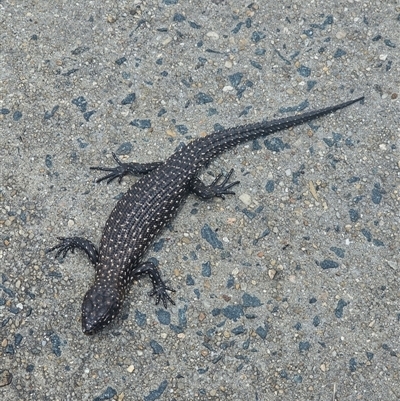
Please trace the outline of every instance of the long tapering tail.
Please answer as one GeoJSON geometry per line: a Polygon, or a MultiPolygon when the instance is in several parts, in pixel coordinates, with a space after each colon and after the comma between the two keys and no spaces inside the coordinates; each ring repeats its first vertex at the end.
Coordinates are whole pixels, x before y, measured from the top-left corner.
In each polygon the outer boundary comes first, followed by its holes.
{"type": "Polygon", "coordinates": [[[242,143],[272,134],[276,132],[296,126],[321,117],[349,106],[364,99],[364,97],[361,97],[336,105],[317,110],[307,112],[302,114],[289,117],[240,126],[219,131],[213,133],[204,138],[197,140],[198,154],[198,159],[206,162],[225,151],[242,143]]]}

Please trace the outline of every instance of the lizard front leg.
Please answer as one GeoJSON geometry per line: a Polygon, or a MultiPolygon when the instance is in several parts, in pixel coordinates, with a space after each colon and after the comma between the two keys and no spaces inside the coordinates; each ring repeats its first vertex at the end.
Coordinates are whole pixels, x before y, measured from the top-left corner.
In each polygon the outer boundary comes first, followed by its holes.
{"type": "Polygon", "coordinates": [[[118,178],[119,184],[125,175],[132,175],[136,176],[142,174],[146,174],[150,172],[160,166],[163,162],[145,163],[124,163],[117,157],[115,153],[112,153],[114,159],[117,163],[117,167],[90,167],[91,170],[96,170],[110,172],[107,175],[96,180],[97,183],[107,179],[107,184],[118,178]]]}
{"type": "Polygon", "coordinates": [[[141,264],[135,269],[131,272],[131,280],[140,275],[147,274],[150,278],[152,282],[153,286],[153,290],[148,294],[151,296],[156,296],[156,304],[162,301],[165,308],[167,308],[167,300],[174,305],[176,304],[168,294],[167,291],[175,292],[175,290],[171,288],[166,286],[160,275],[159,271],[154,263],[150,261],[148,261],[141,264]]]}
{"type": "Polygon", "coordinates": [[[78,237],[66,237],[68,238],[61,237],[57,237],[60,243],[49,249],[45,251],[48,253],[57,250],[55,258],[58,258],[61,254],[64,259],[68,252],[74,253],[74,249],[80,249],[84,251],[87,255],[92,264],[96,264],[98,260],[98,251],[95,245],[90,241],[84,238],[78,237]]]}

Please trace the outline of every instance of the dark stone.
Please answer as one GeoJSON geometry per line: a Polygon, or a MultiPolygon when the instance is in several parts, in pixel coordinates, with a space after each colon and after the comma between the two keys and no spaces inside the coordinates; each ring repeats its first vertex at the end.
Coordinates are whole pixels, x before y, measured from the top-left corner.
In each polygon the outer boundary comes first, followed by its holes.
{"type": "Polygon", "coordinates": [[[293,327],[297,330],[299,331],[300,330],[302,326],[300,322],[297,322],[293,327]]]}
{"type": "Polygon", "coordinates": [[[256,217],[256,213],[253,212],[245,208],[241,211],[250,219],[252,219],[256,217]]]}
{"type": "Polygon", "coordinates": [[[311,346],[309,342],[307,341],[303,341],[305,342],[300,342],[299,345],[299,350],[300,352],[304,352],[309,350],[311,346]]]}
{"type": "Polygon", "coordinates": [[[317,83],[317,81],[313,80],[308,80],[307,83],[307,91],[311,91],[313,88],[317,83]]]}
{"type": "Polygon", "coordinates": [[[347,54],[347,52],[339,48],[340,49],[337,49],[333,56],[334,58],[338,58],[343,56],[347,54]]]}
{"type": "Polygon", "coordinates": [[[259,70],[262,70],[262,65],[258,62],[251,60],[250,63],[253,67],[259,70]]]}
{"type": "Polygon", "coordinates": [[[266,324],[263,328],[262,326],[257,327],[257,329],[255,331],[257,335],[264,340],[265,340],[268,333],[268,327],[266,324]]]}
{"type": "Polygon", "coordinates": [[[52,118],[59,108],[59,105],[55,105],[57,106],[54,106],[50,112],[48,111],[45,112],[44,119],[47,119],[45,120],[52,118]]]}
{"type": "Polygon", "coordinates": [[[187,274],[186,279],[186,285],[190,286],[194,286],[195,284],[195,282],[191,274],[187,274]]]}
{"type": "Polygon", "coordinates": [[[239,117],[245,116],[249,114],[249,112],[252,108],[252,106],[247,106],[239,113],[239,117]]]}
{"type": "Polygon", "coordinates": [[[136,100],[136,95],[133,91],[133,93],[128,94],[121,102],[122,105],[126,105],[131,104],[136,100]]]}
{"type": "Polygon", "coordinates": [[[129,142],[123,142],[116,151],[115,153],[118,155],[126,155],[130,154],[133,148],[133,145],[129,142]]]}
{"type": "MultiPolygon", "coordinates": [[[[189,21],[189,26],[194,29],[200,29],[202,26],[192,21],[189,21]]],[[[198,43],[198,47],[201,47],[202,46],[202,42],[200,42],[198,43]],[[201,43],[201,45],[199,44],[201,43]]]]}
{"type": "Polygon", "coordinates": [[[153,349],[153,353],[155,354],[159,354],[164,353],[164,349],[163,348],[157,341],[153,340],[151,340],[150,343],[151,348],[153,349]]]}
{"type": "Polygon", "coordinates": [[[34,370],[35,366],[33,364],[29,364],[28,366],[27,364],[26,371],[26,372],[30,373],[34,370]]]}
{"type": "Polygon", "coordinates": [[[45,160],[45,164],[47,168],[52,168],[53,165],[52,160],[52,156],[50,155],[46,155],[45,160]]]}
{"type": "Polygon", "coordinates": [[[380,240],[376,239],[373,239],[372,242],[374,246],[384,246],[384,242],[380,240]]]}
{"type": "Polygon", "coordinates": [[[157,317],[160,323],[164,325],[169,325],[171,320],[171,313],[163,309],[158,309],[156,312],[157,317]]]}
{"type": "Polygon", "coordinates": [[[372,240],[372,235],[370,231],[368,229],[364,228],[362,230],[361,228],[361,233],[365,236],[368,242],[371,242],[372,240]]]}
{"type": "Polygon", "coordinates": [[[290,147],[289,145],[283,142],[281,138],[275,137],[274,138],[268,139],[265,140],[264,143],[267,149],[271,151],[279,152],[285,149],[289,149],[290,147]]]}
{"type": "Polygon", "coordinates": [[[235,278],[231,275],[230,275],[226,284],[226,288],[233,288],[233,287],[235,284],[235,278]]]}
{"type": "Polygon", "coordinates": [[[236,73],[228,76],[228,78],[231,84],[234,88],[237,88],[239,86],[244,75],[243,73],[239,72],[236,73]]]}
{"type": "Polygon", "coordinates": [[[267,181],[265,188],[268,193],[272,193],[274,190],[274,188],[275,184],[273,180],[268,180],[270,181],[267,181]]]}
{"type": "Polygon", "coordinates": [[[153,245],[153,250],[156,252],[158,252],[162,250],[165,242],[165,238],[160,238],[159,241],[155,242],[153,245]]]}
{"type": "Polygon", "coordinates": [[[243,309],[242,305],[230,305],[222,309],[222,314],[227,318],[231,320],[236,321],[242,316],[243,316],[243,309]]]}
{"type": "Polygon", "coordinates": [[[335,253],[336,256],[342,258],[344,258],[345,254],[345,251],[341,248],[335,247],[331,247],[330,250],[335,253]]]}
{"type": "Polygon", "coordinates": [[[84,119],[87,121],[89,121],[90,117],[97,112],[94,110],[91,111],[85,112],[83,115],[84,119]]]}
{"type": "Polygon", "coordinates": [[[257,49],[254,51],[254,55],[255,54],[258,56],[264,56],[267,51],[264,49],[257,49]]]}
{"type": "Polygon", "coordinates": [[[262,305],[261,301],[255,296],[253,296],[247,293],[244,293],[242,297],[242,304],[244,308],[251,307],[258,307],[262,305]]]}
{"type": "Polygon", "coordinates": [[[221,309],[219,308],[214,308],[211,312],[212,316],[216,317],[217,316],[221,314],[221,309]]]}
{"type": "Polygon", "coordinates": [[[178,309],[178,315],[179,325],[182,327],[186,328],[187,326],[187,319],[186,314],[187,310],[187,306],[185,304],[184,308],[182,308],[178,309]]]}
{"type": "Polygon", "coordinates": [[[50,336],[50,341],[52,346],[52,350],[54,354],[58,357],[60,357],[62,352],[61,353],[60,345],[61,347],[61,342],[60,338],[56,333],[52,333],[50,336]]]}
{"type": "Polygon", "coordinates": [[[123,56],[123,57],[120,58],[115,61],[115,62],[117,65],[121,65],[127,61],[127,58],[123,56]]]}
{"type": "Polygon", "coordinates": [[[223,245],[221,241],[218,238],[216,233],[211,228],[208,224],[205,224],[202,228],[201,230],[201,234],[202,238],[206,240],[214,249],[223,249],[223,245]]]}
{"type": "Polygon", "coordinates": [[[298,74],[304,77],[309,77],[311,74],[311,69],[308,67],[301,65],[303,66],[300,66],[297,70],[298,74]]]}
{"type": "Polygon", "coordinates": [[[72,55],[79,55],[89,50],[89,47],[81,46],[82,47],[77,47],[77,48],[71,51],[72,55]]]}
{"type": "Polygon", "coordinates": [[[211,265],[209,261],[208,261],[202,264],[202,276],[205,277],[210,277],[211,275],[211,265]]]}
{"type": "Polygon", "coordinates": [[[346,181],[350,184],[360,181],[360,177],[354,176],[350,178],[346,181]]]}
{"type": "Polygon", "coordinates": [[[93,401],[102,401],[112,399],[117,393],[117,391],[111,387],[110,386],[106,388],[106,389],[101,395],[93,399],[93,401]]]}
{"type": "Polygon", "coordinates": [[[188,127],[187,129],[186,125],[177,125],[175,126],[179,134],[184,135],[188,133],[188,127]]]}
{"type": "Polygon", "coordinates": [[[19,346],[21,343],[23,339],[23,337],[20,333],[16,333],[14,336],[14,342],[15,346],[19,346]]]}
{"type": "Polygon", "coordinates": [[[19,121],[22,117],[22,113],[19,111],[15,111],[13,115],[13,120],[15,121],[19,121]]]}
{"type": "Polygon", "coordinates": [[[309,102],[307,99],[296,106],[286,107],[281,107],[279,110],[280,113],[290,113],[299,112],[304,110],[309,106],[309,102]]]}
{"type": "Polygon", "coordinates": [[[379,183],[376,183],[373,188],[371,194],[371,199],[374,204],[380,204],[380,203],[382,199],[382,194],[386,192],[382,190],[379,183]]]}
{"type": "Polygon", "coordinates": [[[134,119],[134,120],[130,122],[130,125],[137,127],[141,129],[144,129],[151,128],[151,121],[148,119],[134,119]]]}
{"type": "Polygon", "coordinates": [[[173,21],[176,22],[182,22],[186,20],[186,17],[183,15],[179,13],[175,13],[174,18],[173,16],[173,21]]]}
{"type": "MultiPolygon", "coordinates": [[[[166,380],[164,380],[159,386],[156,390],[154,390],[150,391],[149,395],[148,395],[144,397],[144,401],[154,401],[160,398],[161,396],[164,392],[168,385],[168,381],[166,380]]],[[[169,1],[177,1],[175,0],[164,0],[164,2],[169,1]]],[[[174,4],[176,3],[171,3],[174,4]]]]}
{"type": "Polygon", "coordinates": [[[339,264],[338,263],[334,261],[329,259],[326,259],[321,262],[320,263],[320,267],[323,269],[327,269],[338,268],[339,266],[339,264]]]}
{"type": "Polygon", "coordinates": [[[243,22],[239,22],[231,32],[235,34],[239,32],[243,24],[244,26],[244,23],[243,22]]]}
{"type": "Polygon", "coordinates": [[[197,104],[205,104],[213,102],[213,98],[211,96],[201,92],[199,92],[199,93],[195,95],[195,99],[197,104]]]}
{"type": "Polygon", "coordinates": [[[390,39],[385,39],[384,42],[386,46],[393,48],[397,47],[396,46],[390,39]]]}
{"type": "Polygon", "coordinates": [[[87,108],[87,103],[86,99],[82,96],[80,96],[77,98],[72,100],[72,104],[76,105],[81,112],[86,112],[87,108]]]}
{"type": "Polygon", "coordinates": [[[351,372],[355,372],[357,367],[357,362],[355,358],[351,358],[349,361],[349,368],[351,372]]]}
{"type": "Polygon", "coordinates": [[[138,326],[142,328],[143,327],[145,326],[147,321],[147,317],[145,313],[143,313],[138,310],[136,310],[135,313],[135,320],[138,326]]]}
{"type": "Polygon", "coordinates": [[[352,222],[356,222],[360,219],[360,215],[358,211],[354,209],[350,209],[349,212],[350,219],[352,222]]]}
{"type": "Polygon", "coordinates": [[[341,298],[338,302],[337,307],[335,309],[335,316],[338,318],[342,318],[343,314],[343,308],[349,304],[342,299],[341,298]]]}
{"type": "Polygon", "coordinates": [[[260,42],[260,41],[266,37],[266,35],[262,32],[258,31],[254,31],[251,36],[251,40],[256,43],[260,42]]]}

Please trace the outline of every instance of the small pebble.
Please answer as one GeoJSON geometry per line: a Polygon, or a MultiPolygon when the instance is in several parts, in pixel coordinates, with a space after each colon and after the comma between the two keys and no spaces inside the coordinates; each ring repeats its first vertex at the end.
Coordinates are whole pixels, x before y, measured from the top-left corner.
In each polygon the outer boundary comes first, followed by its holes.
{"type": "Polygon", "coordinates": [[[12,380],[13,376],[10,371],[9,371],[5,369],[4,370],[0,370],[0,387],[4,387],[10,384],[12,380]]]}
{"type": "Polygon", "coordinates": [[[206,36],[214,40],[218,40],[219,38],[219,34],[217,32],[211,31],[207,33],[206,36]]]}
{"type": "Polygon", "coordinates": [[[343,39],[347,36],[346,32],[342,31],[338,31],[335,36],[336,36],[337,39],[343,39]]]}
{"type": "Polygon", "coordinates": [[[249,206],[250,205],[252,200],[250,196],[250,195],[246,194],[248,193],[244,193],[239,196],[239,200],[243,202],[246,206],[249,206]]]}

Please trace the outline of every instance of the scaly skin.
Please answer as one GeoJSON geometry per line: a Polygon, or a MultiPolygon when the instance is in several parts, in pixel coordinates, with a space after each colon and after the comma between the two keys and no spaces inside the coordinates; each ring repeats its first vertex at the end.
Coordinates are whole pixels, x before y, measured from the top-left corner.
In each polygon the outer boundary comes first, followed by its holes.
{"type": "Polygon", "coordinates": [[[150,261],[143,263],[142,259],[148,248],[164,226],[172,220],[181,205],[192,192],[203,200],[235,193],[230,189],[240,182],[228,183],[232,170],[220,184],[220,176],[210,185],[203,184],[198,177],[199,172],[209,161],[223,152],[245,142],[296,126],[323,116],[363,100],[362,97],[357,99],[334,106],[287,118],[241,126],[215,132],[203,138],[196,139],[173,154],[164,162],[140,164],[136,163],[122,163],[113,155],[119,166],[112,168],[96,167],[92,169],[107,171],[107,175],[97,181],[119,179],[128,174],[135,175],[144,174],[117,203],[106,222],[100,245],[99,250],[89,241],[80,237],[60,238],[60,243],[48,251],[58,250],[57,255],[65,256],[68,251],[77,248],[86,252],[90,260],[94,264],[96,273],[95,282],[85,295],[82,307],[82,325],[84,334],[92,334],[100,330],[110,323],[120,311],[127,288],[134,278],[147,273],[151,279],[154,287],[151,295],[156,295],[156,304],[161,300],[166,308],[168,300],[173,303],[166,290],[174,291],[164,284],[155,265],[150,261]]]}

